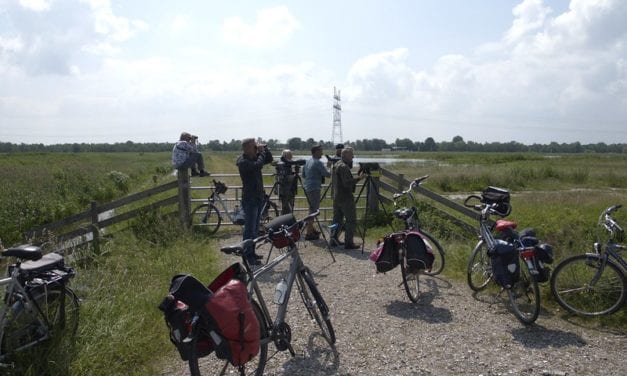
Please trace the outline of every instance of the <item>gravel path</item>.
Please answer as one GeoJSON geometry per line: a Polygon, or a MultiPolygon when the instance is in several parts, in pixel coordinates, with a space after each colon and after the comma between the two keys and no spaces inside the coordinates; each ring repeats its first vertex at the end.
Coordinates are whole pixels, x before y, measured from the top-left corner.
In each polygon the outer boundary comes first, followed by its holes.
{"type": "MultiPolygon", "coordinates": [[[[335,350],[329,347],[308,318],[295,289],[289,304],[288,322],[292,329],[293,345],[297,355],[293,359],[287,351],[276,354],[266,365],[266,374],[271,375],[560,375],[627,375],[627,339],[625,331],[607,331],[579,326],[543,311],[534,325],[525,327],[508,311],[507,296],[496,297],[494,292],[485,292],[474,295],[462,281],[449,281],[444,277],[421,276],[421,299],[416,305],[410,302],[402,286],[400,268],[384,274],[376,274],[373,265],[367,258],[369,252],[334,250],[336,263],[321,243],[300,242],[301,254],[305,262],[313,271],[321,292],[331,310],[331,318],[337,337],[335,350]]],[[[285,269],[279,268],[265,279],[264,296],[271,300],[274,287],[285,269]]],[[[160,375],[187,375],[186,362],[174,361],[160,375]]],[[[223,256],[225,265],[238,261],[235,257],[223,256]]],[[[274,346],[269,345],[269,355],[275,352],[274,346]]],[[[230,238],[225,243],[238,241],[230,238]]]]}

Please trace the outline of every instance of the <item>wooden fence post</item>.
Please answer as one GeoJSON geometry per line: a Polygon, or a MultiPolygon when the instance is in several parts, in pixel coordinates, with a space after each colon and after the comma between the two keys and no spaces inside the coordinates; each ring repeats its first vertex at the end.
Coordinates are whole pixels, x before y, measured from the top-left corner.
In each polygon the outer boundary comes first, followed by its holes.
{"type": "Polygon", "coordinates": [[[190,186],[189,169],[177,169],[178,185],[178,192],[179,216],[181,224],[184,228],[189,228],[191,221],[191,201],[190,186]]]}
{"type": "Polygon", "coordinates": [[[91,201],[90,209],[91,215],[92,241],[93,249],[96,254],[100,254],[100,231],[98,221],[98,209],[96,201],[91,201]]]}
{"type": "Polygon", "coordinates": [[[398,176],[398,181],[397,179],[398,187],[398,191],[401,192],[404,190],[404,185],[403,183],[405,179],[405,175],[401,173],[399,173],[398,176]]]}

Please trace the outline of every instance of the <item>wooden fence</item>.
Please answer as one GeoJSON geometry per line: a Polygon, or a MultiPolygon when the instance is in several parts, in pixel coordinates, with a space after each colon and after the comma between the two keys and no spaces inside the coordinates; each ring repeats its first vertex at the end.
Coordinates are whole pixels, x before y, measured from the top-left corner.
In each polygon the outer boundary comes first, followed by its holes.
{"type": "MultiPolygon", "coordinates": [[[[91,203],[90,208],[85,211],[58,221],[31,229],[25,235],[28,241],[53,233],[60,250],[90,242],[98,250],[101,234],[106,228],[135,218],[142,213],[160,208],[172,208],[171,214],[177,213],[182,225],[186,227],[191,223],[190,214],[195,207],[207,201],[213,187],[212,180],[225,181],[229,189],[223,196],[228,204],[226,210],[231,210],[241,199],[241,181],[238,174],[213,174],[209,177],[191,179],[187,171],[179,171],[177,180],[104,204],[91,203]],[[211,184],[201,185],[197,182],[207,182],[211,184]]],[[[356,187],[357,208],[362,211],[367,208],[371,213],[380,210],[380,204],[390,204],[392,195],[407,188],[411,182],[401,174],[396,174],[386,169],[382,168],[372,172],[371,177],[356,187]]],[[[415,188],[415,192],[456,212],[472,219],[478,219],[478,213],[425,188],[420,186],[415,188]]],[[[320,222],[330,223],[332,218],[332,193],[329,184],[323,184],[323,197],[320,207],[321,213],[320,222]]],[[[307,199],[299,183],[294,210],[297,216],[304,216],[308,210],[307,199]]],[[[474,232],[476,227],[469,224],[447,211],[435,207],[439,214],[445,218],[467,230],[474,232]]],[[[271,199],[280,206],[275,185],[265,185],[266,192],[272,193],[271,199]]],[[[223,221],[222,225],[234,225],[228,221],[223,221]]],[[[263,174],[267,177],[273,174],[263,174]]]]}

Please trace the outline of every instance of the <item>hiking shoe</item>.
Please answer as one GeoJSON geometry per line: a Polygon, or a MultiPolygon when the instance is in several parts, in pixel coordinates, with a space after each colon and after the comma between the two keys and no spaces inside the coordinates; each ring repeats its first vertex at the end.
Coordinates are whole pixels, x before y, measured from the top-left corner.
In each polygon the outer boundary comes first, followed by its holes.
{"type": "Polygon", "coordinates": [[[344,242],[342,242],[339,240],[335,238],[331,238],[330,240],[330,244],[333,246],[343,246],[344,244],[344,242]]]}
{"type": "MultiPolygon", "coordinates": [[[[210,173],[206,171],[202,170],[198,175],[199,177],[203,177],[210,176],[210,173]]],[[[193,177],[193,174],[192,175],[193,177]]]]}
{"type": "Polygon", "coordinates": [[[320,233],[310,233],[312,234],[307,234],[304,239],[310,241],[317,240],[320,238],[320,233]]]}
{"type": "Polygon", "coordinates": [[[349,250],[353,250],[360,249],[361,247],[361,245],[353,243],[348,243],[344,245],[344,249],[349,250]]]}
{"type": "Polygon", "coordinates": [[[201,176],[201,173],[195,170],[192,170],[191,175],[193,177],[201,176]]]}

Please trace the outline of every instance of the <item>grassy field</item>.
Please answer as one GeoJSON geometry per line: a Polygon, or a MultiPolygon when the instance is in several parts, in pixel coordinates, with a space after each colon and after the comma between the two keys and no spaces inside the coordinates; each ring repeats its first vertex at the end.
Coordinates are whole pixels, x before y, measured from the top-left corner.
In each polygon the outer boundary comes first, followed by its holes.
{"type": "MultiPolygon", "coordinates": [[[[208,283],[218,271],[215,240],[202,238],[181,230],[176,222],[153,213],[132,223],[128,230],[107,241],[98,256],[84,250],[75,266],[79,272],[72,284],[82,301],[78,340],[67,366],[71,374],[107,375],[118,374],[157,375],[163,360],[177,357],[167,337],[162,315],[157,306],[167,290],[171,276],[178,273],[191,273],[208,283]]],[[[536,227],[539,237],[554,245],[558,260],[570,254],[590,250],[599,213],[607,206],[619,203],[627,204],[627,155],[559,155],[549,156],[534,154],[413,153],[401,155],[407,160],[414,158],[435,161],[426,165],[403,161],[385,167],[410,178],[426,174],[431,176],[424,187],[458,199],[493,184],[512,190],[513,219],[522,227],[536,227]]],[[[0,155],[0,178],[4,183],[0,188],[0,238],[5,246],[22,242],[21,233],[35,225],[47,223],[86,209],[90,201],[105,202],[173,179],[168,153],[115,153],[111,154],[26,154],[0,155]]],[[[421,218],[429,230],[439,237],[447,250],[446,277],[464,279],[467,258],[475,242],[457,228],[428,211],[424,201],[425,211],[421,218]]],[[[210,153],[204,152],[209,172],[234,173],[236,153],[210,153]]],[[[619,314],[591,321],[595,325],[626,326],[627,319],[624,310],[619,314]]],[[[368,245],[389,231],[388,225],[368,229],[368,245]]],[[[48,365],[35,363],[31,369],[21,373],[40,374],[48,365]]],[[[543,306],[554,308],[545,284],[543,306]]],[[[621,223],[627,223],[627,207],[618,213],[621,223]]],[[[370,153],[369,157],[383,157],[383,153],[370,153]]]]}

